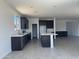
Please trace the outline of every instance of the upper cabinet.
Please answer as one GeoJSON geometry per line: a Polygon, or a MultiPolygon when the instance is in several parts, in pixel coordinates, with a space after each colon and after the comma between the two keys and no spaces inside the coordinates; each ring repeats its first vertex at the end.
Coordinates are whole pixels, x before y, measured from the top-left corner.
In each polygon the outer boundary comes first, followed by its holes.
{"type": "Polygon", "coordinates": [[[44,20],[40,20],[39,23],[41,25],[46,25],[46,21],[44,20]]]}
{"type": "Polygon", "coordinates": [[[48,20],[46,23],[47,28],[53,28],[54,27],[53,24],[54,26],[53,20],[48,20]]]}
{"type": "Polygon", "coordinates": [[[20,17],[21,19],[21,29],[28,29],[29,27],[29,22],[27,18],[25,17],[20,17]]]}
{"type": "Polygon", "coordinates": [[[29,22],[27,18],[22,16],[14,16],[14,23],[15,29],[14,27],[15,31],[17,30],[26,29],[30,28],[29,27],[29,22]]]}
{"type": "Polygon", "coordinates": [[[41,25],[46,25],[47,28],[53,28],[54,27],[54,23],[53,22],[55,21],[51,20],[40,20],[39,23],[41,25]]]}

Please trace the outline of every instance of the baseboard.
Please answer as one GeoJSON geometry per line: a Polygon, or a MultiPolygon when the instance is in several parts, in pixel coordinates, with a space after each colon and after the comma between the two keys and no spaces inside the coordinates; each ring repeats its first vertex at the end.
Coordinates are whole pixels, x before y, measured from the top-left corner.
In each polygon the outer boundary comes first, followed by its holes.
{"type": "Polygon", "coordinates": [[[0,59],[2,59],[10,53],[11,53],[11,50],[9,51],[2,56],[1,55],[0,59]]]}

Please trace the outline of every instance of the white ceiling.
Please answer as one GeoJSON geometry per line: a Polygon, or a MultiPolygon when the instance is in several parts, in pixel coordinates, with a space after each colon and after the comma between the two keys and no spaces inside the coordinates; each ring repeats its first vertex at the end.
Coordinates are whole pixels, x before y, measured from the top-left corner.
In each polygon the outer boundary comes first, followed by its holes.
{"type": "Polygon", "coordinates": [[[11,5],[15,8],[17,8],[15,9],[21,13],[21,14],[30,16],[39,17],[57,17],[62,18],[60,17],[65,18],[63,17],[67,18],[65,17],[72,18],[78,18],[79,16],[79,0],[7,0],[10,5],[11,5]]]}

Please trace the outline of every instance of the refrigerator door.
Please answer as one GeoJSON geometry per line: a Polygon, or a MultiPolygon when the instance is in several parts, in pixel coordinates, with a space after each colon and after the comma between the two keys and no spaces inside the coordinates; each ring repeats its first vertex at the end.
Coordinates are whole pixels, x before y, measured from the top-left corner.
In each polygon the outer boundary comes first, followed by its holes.
{"type": "Polygon", "coordinates": [[[45,25],[41,25],[40,28],[40,34],[45,33],[46,33],[46,26],[45,25]]]}

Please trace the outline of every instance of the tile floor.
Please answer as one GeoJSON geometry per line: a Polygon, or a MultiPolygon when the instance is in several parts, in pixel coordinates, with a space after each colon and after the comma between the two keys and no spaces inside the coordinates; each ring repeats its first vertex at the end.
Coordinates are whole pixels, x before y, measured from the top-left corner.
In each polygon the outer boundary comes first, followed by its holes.
{"type": "Polygon", "coordinates": [[[4,59],[79,59],[79,37],[66,37],[62,38],[57,38],[54,42],[55,47],[53,49],[49,48],[45,48],[41,47],[41,44],[39,40],[36,40],[34,39],[26,45],[26,47],[21,51],[15,51],[7,55],[4,59]]]}

